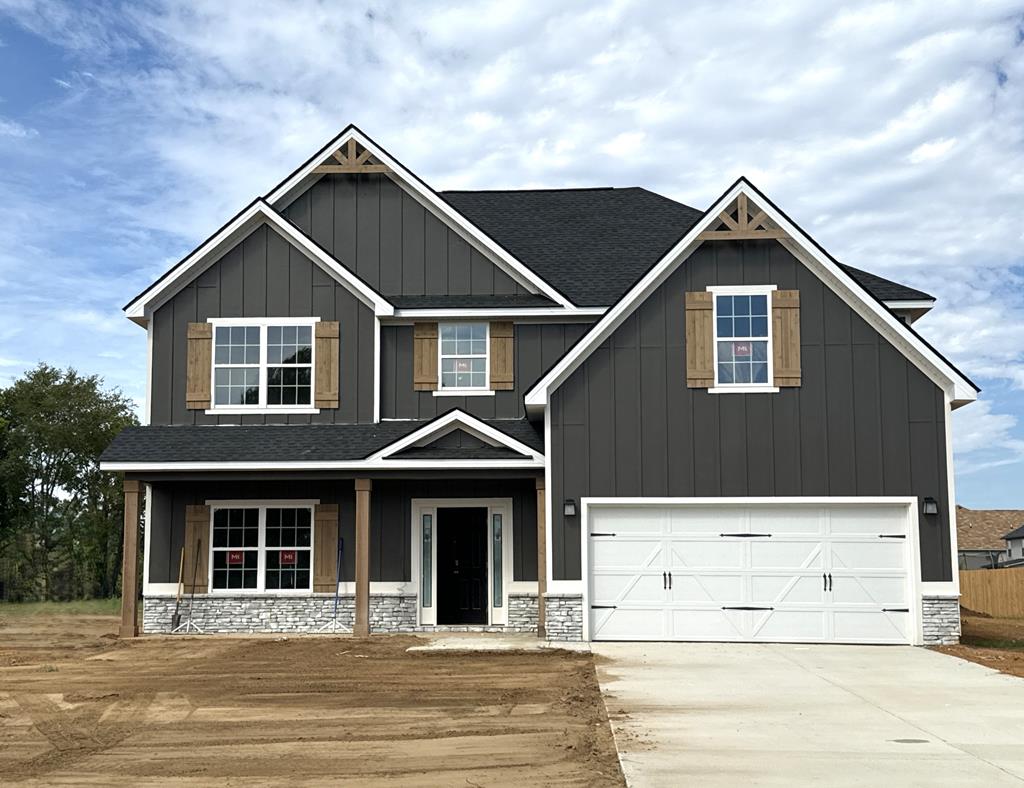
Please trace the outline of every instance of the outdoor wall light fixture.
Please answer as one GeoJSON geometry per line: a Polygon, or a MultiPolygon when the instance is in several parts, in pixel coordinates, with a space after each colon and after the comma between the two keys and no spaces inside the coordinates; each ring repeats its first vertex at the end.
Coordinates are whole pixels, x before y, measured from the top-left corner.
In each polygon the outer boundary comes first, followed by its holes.
{"type": "Polygon", "coordinates": [[[570,498],[564,500],[563,511],[564,516],[569,517],[574,517],[576,514],[576,503],[574,499],[570,498]]]}
{"type": "Polygon", "coordinates": [[[929,497],[924,497],[922,504],[922,513],[925,515],[937,515],[939,511],[938,507],[938,503],[935,498],[929,497]]]}

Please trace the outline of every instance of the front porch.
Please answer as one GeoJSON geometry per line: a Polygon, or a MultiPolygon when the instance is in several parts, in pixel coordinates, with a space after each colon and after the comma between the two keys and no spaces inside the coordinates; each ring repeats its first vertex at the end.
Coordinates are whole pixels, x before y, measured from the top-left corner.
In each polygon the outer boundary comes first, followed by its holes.
{"type": "Polygon", "coordinates": [[[351,631],[355,635],[403,632],[505,632],[546,634],[544,594],[547,541],[544,534],[545,492],[543,476],[532,470],[466,471],[458,473],[377,473],[370,475],[327,473],[193,474],[162,472],[129,475],[125,481],[125,576],[121,636],[171,632],[175,609],[193,632],[226,633],[351,631]],[[140,515],[145,523],[140,631],[132,570],[136,565],[140,515]]]}

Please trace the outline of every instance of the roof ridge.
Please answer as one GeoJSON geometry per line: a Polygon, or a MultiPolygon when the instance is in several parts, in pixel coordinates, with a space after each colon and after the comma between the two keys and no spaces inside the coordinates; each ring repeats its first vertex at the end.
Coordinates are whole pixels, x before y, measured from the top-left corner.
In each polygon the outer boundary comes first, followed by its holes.
{"type": "Polygon", "coordinates": [[[596,186],[594,187],[562,187],[528,188],[484,189],[463,189],[441,190],[439,194],[471,194],[494,193],[552,192],[561,192],[631,190],[642,189],[644,187],[634,186],[623,187],[609,186],[596,186]]]}

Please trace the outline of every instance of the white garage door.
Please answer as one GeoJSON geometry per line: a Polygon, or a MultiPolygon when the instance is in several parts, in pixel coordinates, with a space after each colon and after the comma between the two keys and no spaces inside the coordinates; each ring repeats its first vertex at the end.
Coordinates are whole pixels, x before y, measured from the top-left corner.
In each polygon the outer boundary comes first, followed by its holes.
{"type": "Polygon", "coordinates": [[[908,517],[906,504],[746,505],[590,506],[588,538],[590,637],[595,640],[685,640],[792,642],[903,643],[911,640],[908,517]]]}

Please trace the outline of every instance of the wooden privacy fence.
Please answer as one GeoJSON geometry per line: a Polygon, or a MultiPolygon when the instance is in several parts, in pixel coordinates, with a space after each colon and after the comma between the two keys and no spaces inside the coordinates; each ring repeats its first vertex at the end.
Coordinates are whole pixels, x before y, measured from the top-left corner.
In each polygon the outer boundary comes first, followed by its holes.
{"type": "Polygon", "coordinates": [[[961,592],[961,604],[964,608],[996,617],[1011,618],[1024,618],[1024,567],[1018,568],[982,570],[963,570],[959,572],[961,592]]]}

